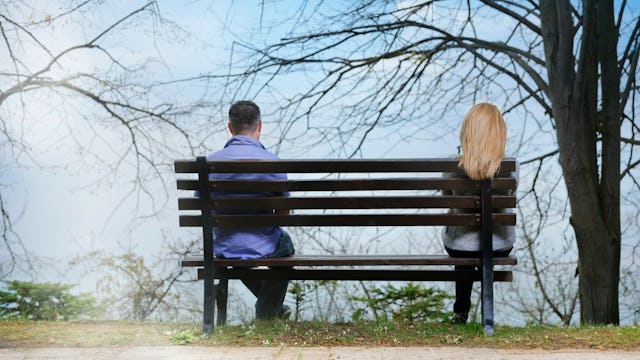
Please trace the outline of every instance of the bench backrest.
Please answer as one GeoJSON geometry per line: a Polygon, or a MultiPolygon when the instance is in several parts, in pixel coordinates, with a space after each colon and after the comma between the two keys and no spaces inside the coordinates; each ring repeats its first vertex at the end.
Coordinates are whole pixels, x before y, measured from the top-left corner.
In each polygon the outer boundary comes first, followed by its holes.
{"type": "MultiPolygon", "coordinates": [[[[308,160],[230,160],[208,161],[200,157],[198,160],[179,160],[175,162],[175,172],[181,174],[197,174],[198,178],[178,179],[178,189],[192,191],[191,196],[179,199],[179,210],[200,212],[195,214],[180,214],[180,225],[188,227],[263,226],[275,225],[284,226],[422,226],[445,225],[482,225],[481,215],[483,182],[460,177],[441,177],[442,172],[454,173],[459,165],[456,159],[308,160]],[[209,173],[288,173],[290,179],[286,181],[229,180],[209,180],[209,173]],[[218,196],[213,198],[193,196],[195,190],[201,193],[220,192],[245,192],[252,195],[242,198],[218,196]],[[477,195],[442,195],[438,191],[449,190],[467,193],[477,193],[477,195]],[[273,213],[272,209],[292,209],[294,215],[280,215],[273,213]],[[290,197],[266,196],[263,193],[277,193],[290,192],[290,197]],[[463,213],[448,214],[442,209],[466,209],[463,213]],[[441,209],[436,213],[424,209],[441,209]]],[[[490,196],[485,201],[489,209],[516,208],[515,195],[495,195],[492,190],[505,194],[507,189],[515,190],[517,180],[509,175],[514,172],[517,162],[513,159],[505,159],[501,165],[501,171],[494,179],[484,182],[490,196]]],[[[502,225],[515,225],[515,213],[491,212],[490,222],[502,225]]]]}

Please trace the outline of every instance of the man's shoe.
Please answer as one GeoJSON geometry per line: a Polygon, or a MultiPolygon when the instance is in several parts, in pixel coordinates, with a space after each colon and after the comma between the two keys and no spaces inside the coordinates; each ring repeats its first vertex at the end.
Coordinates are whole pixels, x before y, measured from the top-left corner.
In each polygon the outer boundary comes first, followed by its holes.
{"type": "Polygon", "coordinates": [[[456,324],[466,324],[468,317],[468,313],[455,313],[451,319],[451,323],[456,324]]]}
{"type": "Polygon", "coordinates": [[[292,313],[292,311],[290,307],[286,305],[283,305],[280,309],[278,315],[279,318],[283,320],[288,320],[290,317],[292,313]]]}

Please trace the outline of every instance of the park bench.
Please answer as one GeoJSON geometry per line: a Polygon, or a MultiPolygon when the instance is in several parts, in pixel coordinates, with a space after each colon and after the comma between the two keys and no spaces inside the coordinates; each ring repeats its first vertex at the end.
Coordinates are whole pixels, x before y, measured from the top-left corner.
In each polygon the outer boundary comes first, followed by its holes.
{"type": "MultiPolygon", "coordinates": [[[[515,212],[493,212],[492,209],[513,209],[516,205],[515,195],[496,195],[507,189],[515,190],[517,180],[512,177],[516,167],[516,159],[503,159],[500,172],[494,179],[475,181],[462,177],[441,177],[442,172],[454,173],[458,166],[457,160],[450,158],[439,159],[259,160],[224,160],[208,161],[204,156],[193,160],[178,160],[174,162],[178,189],[184,191],[178,201],[180,227],[197,227],[202,229],[203,254],[186,256],[181,263],[183,267],[197,267],[198,279],[204,279],[203,331],[211,333],[214,327],[214,311],[217,304],[217,325],[226,324],[228,279],[351,280],[391,281],[447,281],[466,280],[481,281],[481,302],[483,327],[488,336],[494,332],[493,307],[493,283],[513,281],[510,267],[517,264],[515,256],[493,257],[491,224],[516,225],[515,212]],[[459,226],[472,225],[481,228],[482,258],[458,258],[440,254],[345,254],[341,255],[321,254],[313,255],[305,254],[284,258],[254,259],[230,259],[214,257],[212,227],[257,226],[309,227],[370,227],[443,226],[459,226]],[[210,180],[209,173],[288,173],[288,181],[210,180]],[[214,192],[246,192],[248,197],[197,197],[195,191],[205,195],[214,192]],[[442,190],[471,190],[476,190],[478,195],[444,195],[442,190]],[[473,265],[478,270],[455,270],[454,265],[473,265]],[[273,209],[291,209],[291,215],[276,215],[273,209]],[[265,193],[279,193],[290,192],[290,197],[265,196],[265,193]],[[448,213],[447,209],[465,209],[464,213],[448,213]],[[495,270],[493,265],[500,265],[500,270],[495,270]]],[[[426,241],[442,241],[437,237],[426,241]]],[[[393,243],[398,239],[385,239],[393,243]]]]}

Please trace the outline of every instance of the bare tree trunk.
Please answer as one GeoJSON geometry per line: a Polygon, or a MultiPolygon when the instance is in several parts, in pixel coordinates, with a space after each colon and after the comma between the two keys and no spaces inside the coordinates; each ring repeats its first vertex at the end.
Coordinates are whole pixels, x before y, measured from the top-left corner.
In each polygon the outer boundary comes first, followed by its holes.
{"type": "Polygon", "coordinates": [[[620,257],[619,192],[619,141],[620,135],[618,101],[614,97],[606,100],[609,106],[602,118],[604,133],[604,146],[609,146],[607,155],[603,151],[602,170],[602,186],[598,179],[599,175],[596,152],[597,108],[597,66],[609,67],[609,77],[602,76],[602,93],[619,93],[619,88],[611,78],[616,70],[615,52],[606,55],[612,45],[615,51],[615,39],[608,39],[617,33],[607,34],[607,26],[613,26],[612,4],[598,4],[596,0],[585,0],[579,68],[574,72],[573,33],[569,2],[565,0],[553,1],[541,0],[541,17],[547,69],[549,77],[550,96],[556,128],[560,164],[562,168],[572,212],[571,224],[574,229],[579,252],[579,274],[582,323],[605,324],[619,324],[618,301],[618,292],[620,257]],[[603,58],[614,56],[613,67],[608,59],[597,58],[599,53],[603,58]],[[616,143],[618,148],[616,161],[615,149],[616,143]]]}
{"type": "Polygon", "coordinates": [[[602,265],[606,266],[604,284],[608,284],[598,298],[606,303],[600,305],[607,315],[601,319],[598,314],[582,312],[585,321],[592,322],[619,323],[619,308],[618,299],[620,275],[621,230],[620,225],[620,179],[621,129],[620,72],[616,54],[617,50],[618,34],[614,21],[613,1],[597,0],[598,52],[601,74],[602,114],[602,175],[599,196],[601,213],[607,234],[599,241],[606,243],[603,246],[608,253],[595,253],[602,265]]]}

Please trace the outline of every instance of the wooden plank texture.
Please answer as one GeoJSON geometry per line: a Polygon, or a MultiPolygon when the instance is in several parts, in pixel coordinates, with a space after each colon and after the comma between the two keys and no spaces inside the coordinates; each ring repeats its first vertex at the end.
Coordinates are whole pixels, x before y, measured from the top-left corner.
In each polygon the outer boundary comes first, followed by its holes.
{"type": "MultiPolygon", "coordinates": [[[[263,280],[267,279],[311,280],[375,281],[455,281],[459,280],[468,281],[480,281],[482,276],[481,271],[461,270],[393,270],[357,269],[330,269],[326,268],[320,269],[266,269],[235,268],[215,272],[214,279],[244,279],[263,280]]],[[[513,278],[511,271],[494,270],[494,281],[511,282],[513,278]]],[[[204,272],[199,268],[198,273],[199,279],[204,279],[204,272]]]]}
{"type": "MultiPolygon", "coordinates": [[[[480,224],[478,214],[360,214],[356,215],[346,214],[336,214],[330,215],[221,215],[213,216],[214,227],[240,227],[289,226],[361,226],[365,227],[376,226],[472,226],[480,224]]],[[[202,216],[197,215],[180,215],[179,220],[181,227],[201,227],[202,216]]],[[[501,225],[515,225],[516,215],[512,213],[493,213],[494,223],[501,225]]]]}
{"type": "MultiPolygon", "coordinates": [[[[284,192],[331,191],[400,191],[423,190],[478,190],[477,183],[465,178],[414,178],[394,179],[380,178],[378,179],[347,179],[311,180],[295,179],[276,181],[244,180],[221,180],[211,181],[211,187],[217,192],[254,192],[257,187],[264,192],[280,193],[284,192]]],[[[517,182],[515,178],[506,177],[492,179],[492,189],[515,190],[517,182]]],[[[198,180],[180,179],[176,181],[178,190],[190,190],[194,191],[198,189],[198,180]]]]}
{"type": "MultiPolygon", "coordinates": [[[[228,173],[337,173],[369,173],[384,172],[388,173],[397,172],[455,172],[458,168],[458,160],[454,159],[439,159],[328,159],[306,160],[290,160],[286,159],[272,160],[224,160],[208,161],[209,172],[228,173]]],[[[195,161],[191,160],[175,160],[174,165],[175,173],[193,173],[197,172],[195,161]]],[[[516,165],[515,158],[505,158],[501,164],[501,171],[506,173],[515,171],[516,165]]]]}
{"type": "MultiPolygon", "coordinates": [[[[481,264],[481,258],[471,258],[451,257],[447,255],[295,255],[291,257],[279,258],[247,259],[235,259],[215,258],[214,261],[217,267],[224,266],[240,266],[248,267],[267,266],[271,267],[292,266],[391,266],[442,265],[462,265],[473,266],[481,264]]],[[[204,259],[202,254],[192,254],[185,257],[182,261],[182,267],[200,267],[204,266],[204,259]]],[[[512,256],[494,258],[494,265],[517,265],[517,259],[512,256]]]]}
{"type": "MultiPolygon", "coordinates": [[[[387,196],[383,197],[365,196],[358,196],[346,197],[342,196],[326,197],[249,197],[245,198],[217,197],[211,200],[213,208],[219,210],[233,210],[288,209],[427,209],[431,208],[438,209],[456,208],[461,209],[479,209],[479,196],[459,196],[441,195],[439,196],[387,196]]],[[[516,204],[516,196],[508,195],[495,195],[492,201],[494,209],[505,208],[514,208],[516,204]]],[[[179,210],[200,210],[199,198],[179,198],[178,202],[179,210]]]]}

